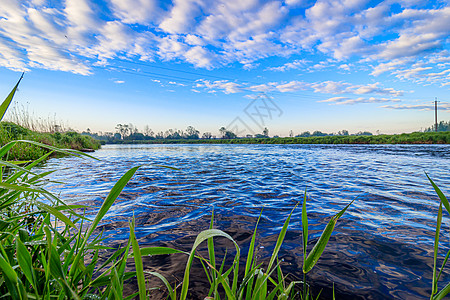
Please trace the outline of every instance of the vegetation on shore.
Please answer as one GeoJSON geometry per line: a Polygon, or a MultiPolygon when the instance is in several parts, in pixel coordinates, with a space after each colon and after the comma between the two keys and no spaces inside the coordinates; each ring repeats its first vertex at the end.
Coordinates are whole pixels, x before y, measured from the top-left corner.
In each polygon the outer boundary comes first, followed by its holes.
{"type": "Polygon", "coordinates": [[[300,137],[246,138],[222,139],[156,139],[140,140],[120,139],[108,141],[108,143],[119,144],[450,144],[450,131],[445,132],[421,132],[407,133],[392,135],[344,135],[300,137]]]}
{"type": "Polygon", "coordinates": [[[192,126],[188,126],[185,130],[170,129],[164,132],[159,132],[155,134],[147,125],[142,133],[132,124],[118,124],[116,127],[116,132],[94,133],[89,130],[82,132],[83,135],[87,135],[99,140],[103,143],[118,144],[446,144],[450,143],[450,122],[441,121],[437,127],[437,133],[434,126],[425,129],[424,132],[418,132],[387,135],[389,134],[380,134],[374,135],[370,132],[364,131],[351,134],[346,130],[342,130],[335,133],[326,133],[319,131],[310,132],[306,131],[296,135],[291,130],[288,137],[281,137],[277,136],[269,137],[269,130],[265,127],[261,134],[256,134],[252,135],[248,134],[244,137],[237,137],[235,133],[223,127],[219,128],[220,137],[213,136],[210,132],[205,132],[200,138],[200,132],[192,126]]]}
{"type": "MultiPolygon", "coordinates": [[[[47,132],[36,132],[11,122],[0,122],[0,145],[4,145],[14,140],[28,140],[60,148],[79,150],[91,149],[96,150],[100,148],[100,142],[88,136],[80,134],[74,131],[46,133],[47,132]]],[[[8,159],[17,161],[34,160],[39,158],[50,151],[49,150],[33,144],[23,143],[18,143],[13,146],[8,153],[8,159]]]]}

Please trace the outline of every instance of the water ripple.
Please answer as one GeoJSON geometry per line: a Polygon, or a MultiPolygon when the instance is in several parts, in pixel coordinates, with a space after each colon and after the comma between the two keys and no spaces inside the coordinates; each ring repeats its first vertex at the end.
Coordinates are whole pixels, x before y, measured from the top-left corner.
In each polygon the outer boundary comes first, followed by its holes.
{"type": "MultiPolygon", "coordinates": [[[[428,173],[447,195],[450,181],[450,147],[446,145],[120,145],[108,145],[93,154],[101,160],[78,159],[70,157],[49,160],[42,169],[57,169],[52,178],[67,184],[53,184],[49,188],[67,201],[78,202],[98,207],[116,181],[132,166],[142,165],[99,227],[110,241],[118,243],[128,238],[128,221],[134,213],[137,219],[137,233],[141,244],[156,244],[176,246],[188,251],[196,234],[208,227],[211,212],[214,208],[217,227],[226,231],[246,246],[260,211],[264,207],[259,233],[261,259],[267,258],[285,219],[307,189],[311,244],[318,239],[329,218],[350,201],[358,198],[340,221],[330,242],[317,266],[308,274],[315,290],[324,288],[323,295],[331,295],[330,283],[334,282],[338,295],[346,299],[426,299],[431,285],[432,249],[438,200],[424,173],[428,173]],[[156,164],[178,167],[180,171],[152,166],[156,164]]],[[[287,271],[301,279],[302,262],[300,208],[294,211],[282,253],[287,271]]],[[[158,267],[174,272],[174,265],[183,265],[172,258],[158,267]]],[[[450,279],[447,273],[444,280],[450,279]]]]}

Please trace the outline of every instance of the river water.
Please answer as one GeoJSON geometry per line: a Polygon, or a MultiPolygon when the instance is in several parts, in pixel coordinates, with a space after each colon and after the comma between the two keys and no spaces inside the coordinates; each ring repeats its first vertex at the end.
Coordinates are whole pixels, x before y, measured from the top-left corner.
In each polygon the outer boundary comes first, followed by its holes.
{"type": "MultiPolygon", "coordinates": [[[[48,160],[43,169],[57,169],[50,178],[66,184],[52,184],[47,187],[67,201],[87,204],[91,207],[98,207],[116,181],[130,168],[138,165],[142,166],[108,213],[101,227],[109,244],[119,244],[129,237],[128,221],[135,215],[137,225],[136,232],[141,246],[162,245],[188,250],[199,232],[208,228],[212,210],[215,215],[215,227],[226,231],[241,244],[244,254],[259,214],[263,208],[258,234],[258,257],[263,261],[269,256],[283,223],[295,205],[302,200],[306,189],[310,236],[310,250],[331,216],[352,200],[357,199],[338,222],[333,235],[319,262],[307,276],[316,293],[322,288],[324,298],[329,298],[333,282],[338,299],[429,299],[432,274],[434,233],[439,201],[425,175],[426,171],[448,197],[450,189],[450,146],[446,145],[107,145],[93,154],[98,160],[68,157],[48,160]],[[163,165],[180,168],[176,170],[154,166],[163,165]]],[[[280,256],[283,269],[294,280],[302,277],[301,207],[294,211],[280,256]]],[[[178,272],[184,264],[173,259],[146,260],[146,268],[155,268],[163,273],[178,272]]],[[[444,232],[440,246],[442,257],[449,248],[448,218],[444,217],[444,232]]],[[[443,281],[450,281],[450,277],[445,271],[443,281]]]]}

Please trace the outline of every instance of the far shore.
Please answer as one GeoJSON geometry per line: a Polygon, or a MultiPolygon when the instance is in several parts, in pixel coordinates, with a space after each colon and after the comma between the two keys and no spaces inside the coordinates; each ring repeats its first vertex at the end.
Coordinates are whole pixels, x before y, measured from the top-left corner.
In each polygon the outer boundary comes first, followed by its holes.
{"type": "Polygon", "coordinates": [[[450,131],[444,132],[420,132],[386,135],[372,135],[368,136],[364,135],[357,136],[353,135],[341,136],[323,136],[301,137],[284,137],[250,138],[218,139],[157,139],[135,140],[115,140],[106,142],[106,144],[450,144],[450,131]]]}

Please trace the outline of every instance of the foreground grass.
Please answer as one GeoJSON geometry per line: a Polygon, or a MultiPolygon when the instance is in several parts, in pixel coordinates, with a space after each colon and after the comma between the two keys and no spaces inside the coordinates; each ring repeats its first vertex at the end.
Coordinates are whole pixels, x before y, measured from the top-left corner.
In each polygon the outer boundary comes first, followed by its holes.
{"type": "Polygon", "coordinates": [[[119,144],[450,144],[450,131],[448,132],[421,132],[407,133],[392,135],[355,136],[334,136],[312,137],[295,137],[273,138],[248,138],[226,139],[176,139],[172,140],[168,139],[140,140],[116,140],[112,143],[119,144]]]}
{"type": "MultiPolygon", "coordinates": [[[[60,148],[79,150],[89,149],[96,150],[100,148],[100,142],[88,136],[82,135],[76,132],[54,133],[44,133],[33,131],[13,123],[9,122],[0,122],[0,145],[4,145],[14,140],[28,140],[60,148]]],[[[20,160],[18,161],[34,160],[49,152],[49,150],[40,146],[27,143],[16,143],[8,152],[8,160],[20,160]]]]}

